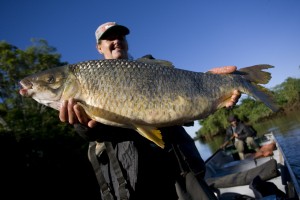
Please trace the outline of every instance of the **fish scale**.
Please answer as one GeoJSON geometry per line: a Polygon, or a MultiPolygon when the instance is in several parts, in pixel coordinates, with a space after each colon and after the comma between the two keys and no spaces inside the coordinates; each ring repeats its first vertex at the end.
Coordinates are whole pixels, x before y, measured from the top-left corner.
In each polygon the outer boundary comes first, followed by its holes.
{"type": "Polygon", "coordinates": [[[179,69],[173,67],[170,62],[165,62],[154,60],[140,61],[118,60],[111,59],[109,60],[97,60],[81,62],[76,64],[54,68],[34,74],[24,78],[20,82],[23,88],[20,90],[20,94],[24,96],[30,97],[41,103],[58,110],[61,102],[68,99],[73,98],[79,102],[91,118],[101,123],[109,125],[133,129],[162,148],[165,146],[158,128],[168,126],[179,125],[196,120],[203,119],[225,105],[230,98],[233,91],[238,90],[262,101],[274,111],[278,110],[269,94],[267,94],[257,86],[257,83],[267,83],[271,77],[268,72],[261,71],[272,67],[271,65],[259,65],[243,68],[233,74],[215,74],[196,72],[179,69]],[[55,90],[56,94],[53,98],[49,92],[58,86],[55,90]],[[259,82],[257,77],[260,77],[259,82]]]}

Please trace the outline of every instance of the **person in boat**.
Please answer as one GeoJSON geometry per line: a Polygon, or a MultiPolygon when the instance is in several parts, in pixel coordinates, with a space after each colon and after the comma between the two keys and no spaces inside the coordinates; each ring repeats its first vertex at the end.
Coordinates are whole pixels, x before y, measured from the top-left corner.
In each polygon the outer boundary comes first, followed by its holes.
{"type": "MultiPolygon", "coordinates": [[[[197,199],[204,194],[203,190],[206,190],[208,199],[215,199],[214,195],[204,187],[208,185],[202,180],[205,172],[205,166],[192,138],[190,137],[182,126],[165,127],[161,130],[166,146],[164,150],[137,134],[134,130],[109,126],[102,124],[90,119],[81,107],[77,104],[75,100],[71,100],[65,101],[61,108],[59,117],[62,122],[67,122],[74,125],[76,131],[83,137],[90,141],[89,152],[89,158],[94,169],[100,188],[101,198],[104,199],[166,199],[171,200],[184,199],[188,196],[193,197],[188,199],[197,199]],[[186,185],[194,185],[191,189],[186,185]],[[202,188],[195,186],[200,183],[202,188]]],[[[126,37],[129,33],[129,29],[114,22],[108,22],[99,26],[95,33],[96,37],[96,47],[99,53],[103,55],[104,59],[130,59],[128,52],[128,45],[126,37]]],[[[240,96],[240,91],[235,91],[232,95],[229,106],[235,105],[240,96]]],[[[154,59],[151,55],[143,59],[154,59]]]]}
{"type": "Polygon", "coordinates": [[[228,117],[228,121],[230,124],[226,129],[226,133],[225,140],[224,144],[220,147],[224,149],[226,146],[232,142],[237,150],[240,158],[242,161],[245,157],[245,150],[247,147],[255,150],[256,152],[259,151],[259,147],[257,143],[256,143],[254,139],[255,135],[254,132],[249,129],[244,123],[239,120],[237,116],[233,115],[232,115],[228,117]]]}

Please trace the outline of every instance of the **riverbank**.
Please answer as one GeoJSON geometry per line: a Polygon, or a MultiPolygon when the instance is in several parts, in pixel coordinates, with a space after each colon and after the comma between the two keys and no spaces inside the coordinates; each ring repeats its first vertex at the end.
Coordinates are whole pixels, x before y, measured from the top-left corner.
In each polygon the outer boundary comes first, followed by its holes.
{"type": "MultiPolygon", "coordinates": [[[[275,132],[278,132],[283,135],[288,134],[289,130],[300,125],[300,118],[299,111],[296,110],[285,115],[281,115],[271,119],[263,121],[258,124],[254,127],[257,131],[259,136],[263,135],[263,134],[268,132],[278,130],[275,132]]],[[[224,135],[225,133],[215,136],[208,140],[196,140],[195,143],[201,155],[204,160],[211,156],[214,152],[219,149],[220,145],[224,142],[224,135]]],[[[297,131],[300,132],[300,129],[297,131]]]]}
{"type": "MultiPolygon", "coordinates": [[[[260,118],[256,123],[248,124],[251,125],[258,132],[263,132],[261,126],[261,124],[263,124],[274,121],[283,117],[294,116],[300,112],[300,102],[292,105],[281,108],[280,110],[266,117],[260,118]]],[[[225,127],[224,130],[216,133],[212,135],[208,135],[204,134],[199,136],[200,135],[196,135],[194,138],[195,141],[199,140],[202,142],[209,142],[217,137],[223,136],[225,132],[225,127]]]]}

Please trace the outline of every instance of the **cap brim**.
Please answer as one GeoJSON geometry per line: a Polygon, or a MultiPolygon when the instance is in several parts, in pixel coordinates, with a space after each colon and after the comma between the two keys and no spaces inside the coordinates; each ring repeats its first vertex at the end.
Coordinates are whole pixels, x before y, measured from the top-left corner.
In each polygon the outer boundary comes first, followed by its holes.
{"type": "Polygon", "coordinates": [[[128,28],[124,26],[120,25],[115,25],[109,28],[101,35],[99,39],[100,39],[100,40],[113,33],[117,33],[116,32],[123,35],[128,35],[130,32],[128,28]]]}

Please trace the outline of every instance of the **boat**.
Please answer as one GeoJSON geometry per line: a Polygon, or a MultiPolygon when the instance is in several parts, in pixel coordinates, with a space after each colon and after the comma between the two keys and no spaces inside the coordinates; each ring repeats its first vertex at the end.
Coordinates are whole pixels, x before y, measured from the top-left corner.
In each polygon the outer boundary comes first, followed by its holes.
{"type": "Polygon", "coordinates": [[[263,136],[255,138],[260,146],[260,151],[256,152],[250,149],[245,154],[245,159],[240,161],[238,154],[233,145],[229,146],[224,149],[219,149],[210,157],[205,161],[206,167],[205,181],[213,191],[217,198],[222,200],[233,199],[300,199],[300,192],[299,185],[289,164],[286,160],[284,154],[273,133],[271,132],[263,135],[263,136]]]}

